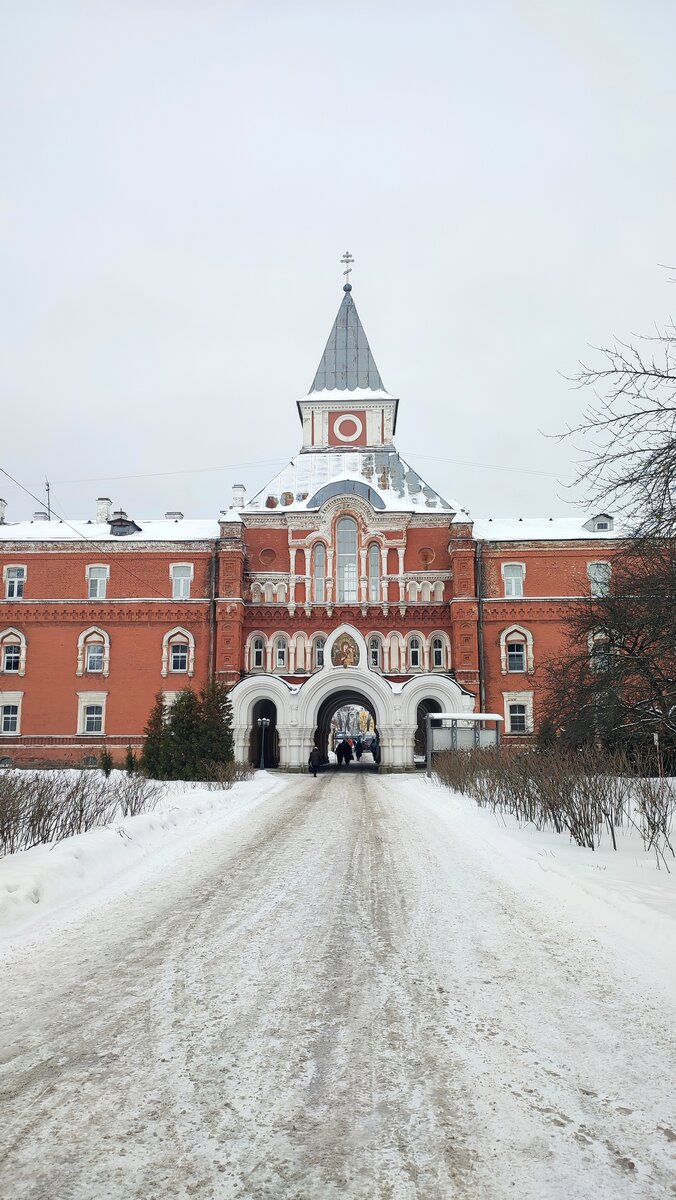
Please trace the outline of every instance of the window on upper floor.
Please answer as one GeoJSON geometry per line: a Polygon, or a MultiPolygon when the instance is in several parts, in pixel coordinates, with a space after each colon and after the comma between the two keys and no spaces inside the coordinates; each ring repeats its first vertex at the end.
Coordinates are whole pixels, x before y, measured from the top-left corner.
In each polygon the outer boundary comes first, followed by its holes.
{"type": "Polygon", "coordinates": [[[26,662],[26,638],[18,629],[9,628],[0,632],[0,669],[3,673],[24,675],[26,662]]]}
{"type": "Polygon", "coordinates": [[[518,640],[514,640],[507,643],[507,671],[510,673],[521,673],[526,671],[526,645],[524,641],[518,640]]]}
{"type": "Polygon", "coordinates": [[[379,544],[374,542],[370,544],[368,552],[368,597],[370,603],[379,603],[381,598],[381,554],[379,544]]]}
{"type": "Polygon", "coordinates": [[[409,669],[414,670],[420,669],[421,663],[421,643],[419,637],[410,637],[408,645],[408,661],[409,669]]]}
{"type": "Polygon", "coordinates": [[[251,665],[253,670],[260,670],[264,668],[265,662],[265,646],[264,639],[260,636],[254,638],[252,644],[252,654],[251,665]]]}
{"type": "Polygon", "coordinates": [[[590,583],[591,596],[596,597],[603,597],[609,595],[610,591],[611,571],[611,564],[607,562],[591,562],[587,564],[587,572],[590,583]]]}
{"type": "Polygon", "coordinates": [[[85,669],[87,673],[102,673],[104,666],[104,647],[102,642],[93,642],[86,645],[86,650],[85,669]]]}
{"type": "Polygon", "coordinates": [[[107,584],[109,576],[109,567],[106,565],[88,565],[87,573],[88,598],[100,600],[106,598],[107,584]]]}
{"type": "Polygon", "coordinates": [[[321,669],[324,665],[324,655],[326,639],[322,636],[315,638],[314,645],[314,665],[316,669],[321,669]]]}
{"type": "Polygon", "coordinates": [[[278,637],[275,642],[275,666],[277,670],[286,670],[288,661],[288,643],[286,637],[278,637]]]}
{"type": "Polygon", "coordinates": [[[524,588],[525,568],[523,563],[504,563],[502,566],[502,572],[504,584],[504,593],[506,597],[522,597],[524,593],[524,588]]]}
{"type": "Polygon", "coordinates": [[[372,670],[382,670],[382,647],[381,638],[374,636],[369,639],[369,664],[372,670]]]}
{"type": "Polygon", "coordinates": [[[5,595],[6,599],[19,599],[23,597],[27,571],[25,566],[17,565],[12,566],[7,566],[4,568],[5,586],[5,595]]]}
{"type": "Polygon", "coordinates": [[[190,598],[191,586],[194,571],[193,564],[181,563],[171,564],[170,571],[172,586],[172,599],[177,600],[184,600],[190,598]]]}
{"type": "Polygon", "coordinates": [[[81,676],[86,673],[100,673],[107,677],[109,672],[110,654],[110,640],[106,631],[97,627],[92,627],[83,631],[78,638],[76,675],[81,676]]]}
{"type": "Polygon", "coordinates": [[[357,523],[353,518],[345,516],[339,519],[337,523],[337,603],[354,603],[358,600],[357,535],[357,523]]]}
{"type": "Polygon", "coordinates": [[[163,638],[162,667],[161,673],[163,677],[170,673],[186,673],[192,677],[194,673],[195,644],[193,635],[187,630],[180,627],[176,627],[165,634],[163,638]]]}
{"type": "Polygon", "coordinates": [[[444,669],[446,664],[445,661],[445,648],[443,639],[439,636],[432,639],[432,665],[433,669],[444,669]]]}
{"type": "Polygon", "coordinates": [[[324,603],[326,598],[326,548],[324,544],[320,542],[314,546],[312,558],[312,576],[313,598],[316,603],[324,603]]]}

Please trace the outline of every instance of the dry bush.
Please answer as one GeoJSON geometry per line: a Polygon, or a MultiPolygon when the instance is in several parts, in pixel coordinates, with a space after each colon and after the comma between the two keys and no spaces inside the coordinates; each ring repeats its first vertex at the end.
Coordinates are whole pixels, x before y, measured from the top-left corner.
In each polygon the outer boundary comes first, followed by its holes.
{"type": "Polygon", "coordinates": [[[228,790],[236,783],[253,778],[254,770],[250,765],[233,761],[225,763],[215,762],[206,764],[204,785],[211,790],[228,790]]]}
{"type": "Polygon", "coordinates": [[[559,834],[567,831],[576,844],[595,850],[606,828],[616,849],[616,830],[631,818],[632,790],[643,782],[643,819],[646,829],[658,826],[660,837],[673,852],[669,839],[675,805],[673,793],[665,788],[658,798],[654,798],[647,781],[637,778],[637,770],[623,754],[607,755],[592,749],[576,752],[555,747],[544,752],[511,753],[507,750],[450,751],[435,756],[435,770],[438,780],[454,790],[470,795],[480,806],[511,815],[521,823],[532,823],[539,829],[550,828],[559,834]]]}
{"type": "Polygon", "coordinates": [[[101,772],[85,769],[64,771],[0,771],[0,855],[12,853],[43,843],[57,842],[95,827],[108,824],[119,816],[133,816],[155,807],[163,791],[159,785],[142,778],[124,776],[107,779],[101,772]]]}

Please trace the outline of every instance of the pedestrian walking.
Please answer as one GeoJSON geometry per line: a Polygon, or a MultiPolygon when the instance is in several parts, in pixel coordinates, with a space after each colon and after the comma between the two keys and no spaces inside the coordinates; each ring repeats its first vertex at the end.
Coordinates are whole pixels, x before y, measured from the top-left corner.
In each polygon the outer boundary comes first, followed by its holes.
{"type": "Polygon", "coordinates": [[[344,744],[343,760],[348,767],[353,758],[353,752],[349,741],[344,744]]]}
{"type": "Polygon", "coordinates": [[[363,745],[362,741],[360,737],[358,737],[355,742],[354,749],[355,756],[358,763],[361,759],[363,751],[363,745]]]}
{"type": "Polygon", "coordinates": [[[311,770],[314,778],[317,778],[317,771],[321,763],[321,755],[317,747],[314,745],[310,752],[308,762],[309,769],[311,770]]]}

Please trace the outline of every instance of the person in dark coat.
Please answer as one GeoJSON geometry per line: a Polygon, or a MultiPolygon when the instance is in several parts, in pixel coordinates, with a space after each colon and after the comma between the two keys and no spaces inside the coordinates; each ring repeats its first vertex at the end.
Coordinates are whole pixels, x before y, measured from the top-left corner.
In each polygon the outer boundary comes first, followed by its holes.
{"type": "Polygon", "coordinates": [[[317,771],[321,763],[321,755],[317,747],[314,745],[310,752],[308,763],[309,768],[312,772],[315,779],[317,776],[317,771]]]}
{"type": "Polygon", "coordinates": [[[353,758],[353,752],[349,741],[344,743],[343,760],[348,767],[353,758]]]}
{"type": "Polygon", "coordinates": [[[335,753],[338,766],[340,766],[343,764],[345,748],[345,742],[341,739],[336,745],[335,753]]]}
{"type": "Polygon", "coordinates": [[[355,756],[358,763],[361,759],[363,751],[363,746],[361,738],[357,737],[354,747],[355,756]]]}

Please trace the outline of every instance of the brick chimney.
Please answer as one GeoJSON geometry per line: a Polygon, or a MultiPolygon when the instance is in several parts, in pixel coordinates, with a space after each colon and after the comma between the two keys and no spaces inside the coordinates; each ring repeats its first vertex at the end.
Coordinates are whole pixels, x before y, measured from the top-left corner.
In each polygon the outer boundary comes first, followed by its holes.
{"type": "Polygon", "coordinates": [[[112,502],[110,498],[104,497],[98,497],[96,505],[96,523],[105,523],[109,521],[112,502]]]}

